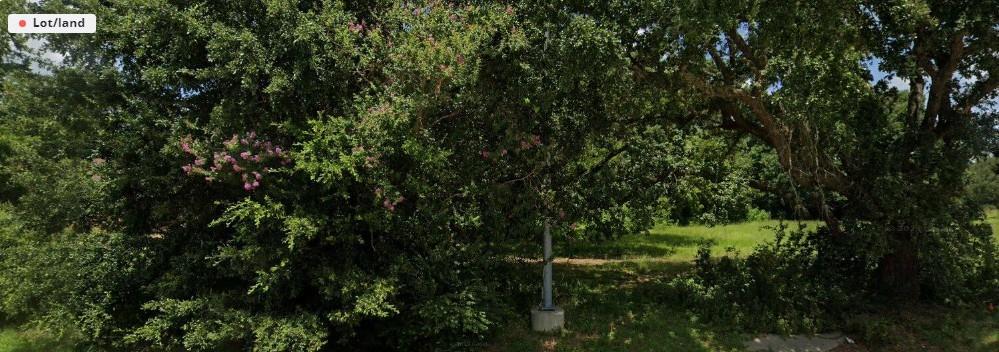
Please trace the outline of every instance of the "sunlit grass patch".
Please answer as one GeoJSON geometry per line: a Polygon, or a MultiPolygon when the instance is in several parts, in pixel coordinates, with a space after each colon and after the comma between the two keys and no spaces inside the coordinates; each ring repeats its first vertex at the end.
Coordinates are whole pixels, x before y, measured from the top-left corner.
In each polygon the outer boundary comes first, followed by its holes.
{"type": "Polygon", "coordinates": [[[990,224],[992,228],[993,234],[995,237],[999,238],[999,209],[990,209],[986,211],[986,222],[990,224]]]}
{"type": "Polygon", "coordinates": [[[67,344],[62,343],[43,331],[35,330],[22,331],[13,327],[0,327],[0,352],[56,352],[71,351],[67,344]]]}
{"type": "Polygon", "coordinates": [[[820,225],[817,221],[800,222],[785,222],[771,220],[711,226],[705,225],[681,226],[665,224],[657,225],[646,234],[637,234],[610,241],[578,243],[556,243],[555,256],[562,257],[647,260],[653,261],[665,259],[674,262],[688,262],[693,260],[701,243],[708,241],[713,241],[712,251],[716,254],[721,254],[730,248],[745,254],[751,252],[758,244],[774,239],[775,233],[774,229],[782,224],[793,230],[805,225],[806,230],[814,230],[820,225]]]}

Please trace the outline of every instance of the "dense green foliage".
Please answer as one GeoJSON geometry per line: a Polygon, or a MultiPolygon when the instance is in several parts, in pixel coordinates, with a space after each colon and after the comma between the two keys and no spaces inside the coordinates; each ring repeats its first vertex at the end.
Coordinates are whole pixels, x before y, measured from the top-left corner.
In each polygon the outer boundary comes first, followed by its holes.
{"type": "MultiPolygon", "coordinates": [[[[351,348],[437,349],[469,347],[502,317],[503,282],[494,277],[500,258],[489,249],[503,241],[532,240],[542,216],[565,225],[585,219],[592,237],[637,231],[650,225],[662,187],[658,181],[671,173],[667,157],[674,141],[665,129],[617,122],[616,116],[653,114],[662,108],[653,95],[636,96],[616,43],[586,18],[567,19],[569,27],[548,29],[521,19],[509,5],[419,5],[268,2],[178,4],[123,1],[85,7],[102,18],[102,31],[95,36],[50,38],[51,49],[69,52],[67,66],[46,77],[24,72],[8,77],[3,113],[14,122],[5,131],[20,150],[7,160],[15,217],[5,229],[3,312],[13,319],[29,319],[86,336],[86,341],[100,347],[211,350],[229,348],[273,351],[351,348]]],[[[56,12],[60,6],[45,1],[40,6],[56,12]]]]}
{"type": "MultiPolygon", "coordinates": [[[[8,11],[97,13],[100,31],[92,36],[46,36],[47,50],[66,55],[49,73],[29,69],[23,36],[4,38],[0,114],[0,317],[82,337],[83,347],[129,350],[203,350],[308,351],[346,349],[438,350],[475,348],[533,286],[507,270],[508,248],[537,243],[541,223],[554,223],[559,238],[604,239],[649,229],[658,215],[677,222],[716,223],[773,216],[816,217],[827,223],[820,235],[787,237],[739,261],[699,260],[700,272],[685,283],[710,306],[717,300],[739,302],[760,319],[818,316],[871,290],[908,294],[922,284],[929,297],[958,303],[996,292],[995,244],[988,230],[976,224],[984,200],[964,201],[965,169],[989,147],[995,119],[997,4],[954,5],[935,1],[794,3],[738,0],[721,6],[695,1],[348,2],[338,1],[104,1],[5,3],[8,11]],[[871,79],[863,63],[872,60],[910,83],[910,95],[871,79]]],[[[779,330],[816,329],[818,323],[755,321],[750,325],[779,330]]]]}
{"type": "Polygon", "coordinates": [[[980,159],[968,168],[968,185],[966,191],[966,196],[967,202],[974,206],[983,207],[999,208],[999,158],[995,157],[980,159]]]}

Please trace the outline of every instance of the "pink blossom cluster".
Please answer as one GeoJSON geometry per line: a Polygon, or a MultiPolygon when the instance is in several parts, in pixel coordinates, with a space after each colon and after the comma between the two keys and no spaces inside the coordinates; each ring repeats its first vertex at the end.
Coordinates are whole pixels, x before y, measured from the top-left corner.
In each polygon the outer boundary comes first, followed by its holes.
{"type": "Polygon", "coordinates": [[[400,195],[393,200],[389,197],[385,195],[383,189],[379,187],[374,190],[376,198],[382,198],[382,206],[390,212],[394,212],[396,205],[405,201],[405,196],[400,195]]]}
{"type": "Polygon", "coordinates": [[[358,145],[352,148],[352,153],[360,155],[366,155],[364,158],[364,167],[369,169],[374,167],[378,165],[381,154],[379,153],[368,153],[368,152],[364,145],[358,145]]]}
{"type": "MultiPolygon", "coordinates": [[[[542,144],[541,139],[539,135],[532,135],[519,141],[519,147],[515,150],[521,151],[530,149],[538,146],[542,144]]],[[[482,159],[488,159],[494,154],[487,149],[482,149],[479,153],[482,159]]],[[[508,150],[506,148],[502,148],[496,153],[501,157],[508,155],[508,150]]]]}
{"type": "Polygon", "coordinates": [[[190,135],[181,139],[180,144],[182,150],[194,158],[192,162],[181,167],[187,175],[199,175],[204,176],[206,181],[211,182],[220,179],[226,179],[239,180],[245,191],[252,191],[259,187],[264,175],[274,167],[278,165],[286,165],[291,162],[290,157],[282,147],[269,141],[258,139],[256,133],[251,131],[245,135],[234,134],[231,138],[223,143],[223,149],[211,153],[210,161],[196,149],[190,135]]]}
{"type": "Polygon", "coordinates": [[[536,135],[532,135],[528,138],[523,139],[520,141],[519,150],[527,150],[537,146],[541,145],[541,140],[540,136],[536,135]]]}
{"type": "Polygon", "coordinates": [[[351,22],[348,24],[348,28],[351,32],[358,33],[363,31],[368,27],[363,19],[359,23],[355,22],[351,22]]]}
{"type": "Polygon", "coordinates": [[[100,182],[102,179],[102,177],[99,169],[105,166],[107,162],[106,159],[101,158],[97,157],[92,159],[91,163],[92,167],[89,173],[91,175],[91,179],[96,182],[100,182]]]}

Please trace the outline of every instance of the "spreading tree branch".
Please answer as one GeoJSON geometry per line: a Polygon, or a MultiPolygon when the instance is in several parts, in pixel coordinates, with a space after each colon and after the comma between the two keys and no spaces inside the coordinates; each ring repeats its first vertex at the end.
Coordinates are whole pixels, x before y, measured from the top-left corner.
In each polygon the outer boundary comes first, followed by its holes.
{"type": "Polygon", "coordinates": [[[963,43],[966,32],[962,30],[955,34],[951,39],[948,53],[942,53],[935,59],[938,69],[932,80],[927,107],[922,126],[923,129],[933,131],[940,120],[940,116],[941,109],[949,108],[949,101],[950,97],[947,93],[950,87],[954,72],[956,71],[958,63],[963,56],[965,47],[963,43]]]}
{"type": "Polygon", "coordinates": [[[748,60],[754,72],[754,76],[758,79],[762,79],[762,71],[766,69],[767,63],[767,59],[765,55],[758,55],[745,40],[735,29],[729,29],[726,33],[730,40],[748,60]]]}
{"type": "Polygon", "coordinates": [[[967,96],[962,99],[958,108],[959,111],[963,114],[969,114],[974,107],[991,94],[995,93],[998,88],[999,90],[999,72],[991,72],[986,80],[978,83],[973,87],[971,89],[967,96]]]}

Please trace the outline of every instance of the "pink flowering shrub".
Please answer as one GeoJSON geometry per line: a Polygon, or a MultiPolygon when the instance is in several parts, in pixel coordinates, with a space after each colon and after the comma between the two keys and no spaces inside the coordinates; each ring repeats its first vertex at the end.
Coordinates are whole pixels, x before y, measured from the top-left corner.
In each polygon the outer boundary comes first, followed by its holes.
{"type": "Polygon", "coordinates": [[[243,136],[235,134],[228,140],[222,143],[222,148],[210,151],[197,148],[192,138],[188,136],[181,139],[180,146],[184,153],[193,158],[191,162],[182,166],[182,170],[188,175],[202,176],[208,182],[218,181],[240,183],[245,191],[252,191],[260,187],[265,174],[277,167],[288,165],[291,161],[290,157],[282,147],[269,141],[258,139],[255,132],[250,132],[243,136]]]}
{"type": "MultiPolygon", "coordinates": [[[[518,139],[518,145],[512,150],[523,152],[542,145],[541,136],[534,134],[518,139]]],[[[482,159],[487,160],[491,159],[491,156],[505,157],[508,153],[508,148],[502,148],[495,153],[495,154],[484,148],[478,152],[482,159]]]]}
{"type": "Polygon", "coordinates": [[[401,195],[396,196],[393,200],[380,186],[374,190],[375,197],[382,200],[381,206],[390,212],[394,212],[397,205],[405,201],[405,197],[401,195]]]}
{"type": "Polygon", "coordinates": [[[348,28],[351,32],[358,33],[363,32],[367,27],[367,25],[363,19],[359,22],[351,22],[348,24],[348,28]]]}

